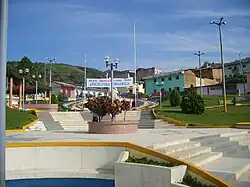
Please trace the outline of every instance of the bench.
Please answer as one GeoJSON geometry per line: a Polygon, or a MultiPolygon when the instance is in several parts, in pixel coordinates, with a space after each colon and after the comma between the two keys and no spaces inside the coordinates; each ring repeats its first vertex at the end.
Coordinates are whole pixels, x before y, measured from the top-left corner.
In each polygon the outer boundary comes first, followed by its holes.
{"type": "MultiPolygon", "coordinates": [[[[232,100],[228,100],[225,102],[229,105],[235,105],[234,101],[232,100]]],[[[223,105],[223,100],[218,100],[218,104],[220,105],[223,105]]]]}

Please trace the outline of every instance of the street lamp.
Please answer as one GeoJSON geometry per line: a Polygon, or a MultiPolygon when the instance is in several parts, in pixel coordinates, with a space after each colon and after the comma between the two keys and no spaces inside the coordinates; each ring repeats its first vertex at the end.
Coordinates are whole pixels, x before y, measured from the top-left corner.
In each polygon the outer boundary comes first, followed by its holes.
{"type": "Polygon", "coordinates": [[[111,99],[113,104],[114,99],[113,94],[113,69],[116,68],[117,70],[117,67],[120,61],[119,59],[116,59],[112,61],[108,56],[105,56],[104,59],[104,61],[106,65],[106,67],[109,67],[110,65],[111,75],[111,99]]]}
{"type": "Polygon", "coordinates": [[[220,46],[220,53],[221,59],[222,69],[222,73],[223,89],[223,100],[224,108],[224,112],[227,112],[227,106],[226,91],[225,75],[224,65],[223,56],[222,36],[221,31],[221,25],[226,25],[226,22],[223,21],[224,18],[222,16],[219,21],[220,22],[211,21],[210,24],[214,24],[218,26],[219,30],[220,46]]]}
{"type": "MultiPolygon", "coordinates": [[[[243,52],[239,52],[238,56],[239,54],[239,62],[241,67],[243,80],[244,80],[244,67],[243,67],[241,55],[243,54],[243,52]]],[[[245,86],[245,82],[243,82],[244,92],[245,94],[246,91],[245,86]]]]}
{"type": "Polygon", "coordinates": [[[25,75],[29,73],[29,69],[27,68],[23,69],[25,70],[19,69],[19,73],[20,73],[22,77],[23,87],[23,97],[22,104],[23,106],[22,107],[24,110],[25,106],[24,108],[25,98],[25,75]]]}
{"type": "Polygon", "coordinates": [[[203,96],[202,87],[202,74],[201,65],[201,61],[200,56],[206,54],[202,52],[202,54],[199,50],[196,54],[195,52],[194,55],[197,55],[199,60],[199,64],[200,78],[200,95],[203,96]]]}
{"type": "Polygon", "coordinates": [[[160,87],[160,100],[159,105],[160,103],[160,107],[161,109],[162,99],[162,87],[164,86],[164,82],[159,83],[157,82],[156,82],[156,86],[160,87]]]}
{"type": "Polygon", "coordinates": [[[40,74],[38,75],[32,75],[32,78],[36,79],[35,80],[36,88],[34,89],[36,89],[35,93],[36,103],[37,105],[37,101],[38,89],[38,79],[41,79],[42,77],[40,74]]]}
{"type": "Polygon", "coordinates": [[[50,59],[51,58],[46,58],[46,60],[48,60],[50,64],[50,73],[49,71],[50,75],[49,74],[50,77],[49,82],[50,80],[49,85],[50,86],[49,93],[49,104],[51,104],[51,100],[52,90],[52,80],[50,79],[52,79],[51,75],[52,77],[51,73],[52,75],[51,70],[52,72],[51,67],[52,62],[56,60],[56,58],[50,59]]]}

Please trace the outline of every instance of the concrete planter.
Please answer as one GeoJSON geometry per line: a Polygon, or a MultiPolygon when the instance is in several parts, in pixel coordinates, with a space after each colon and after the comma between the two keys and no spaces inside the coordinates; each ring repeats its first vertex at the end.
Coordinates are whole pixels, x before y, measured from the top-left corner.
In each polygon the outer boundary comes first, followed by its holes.
{"type": "Polygon", "coordinates": [[[52,112],[57,112],[58,110],[58,104],[25,104],[25,108],[31,109],[42,110],[52,112]]]}
{"type": "Polygon", "coordinates": [[[130,153],[123,152],[120,156],[118,160],[115,164],[115,186],[118,187],[122,187],[126,186],[133,187],[153,187],[151,186],[158,187],[186,187],[186,185],[178,183],[182,181],[187,169],[187,166],[181,165],[182,166],[168,167],[156,166],[152,165],[132,163],[128,163],[124,162],[128,157],[130,153]]]}
{"type": "Polygon", "coordinates": [[[103,121],[101,122],[89,122],[89,133],[104,134],[123,134],[136,133],[138,128],[138,121],[124,121],[126,122],[120,121],[113,122],[107,121],[103,121]]]}

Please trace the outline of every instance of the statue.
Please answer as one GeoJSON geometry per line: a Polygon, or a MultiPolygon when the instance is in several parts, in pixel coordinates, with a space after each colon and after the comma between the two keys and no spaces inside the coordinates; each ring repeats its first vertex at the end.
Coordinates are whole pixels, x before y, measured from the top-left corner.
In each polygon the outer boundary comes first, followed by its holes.
{"type": "MultiPolygon", "coordinates": [[[[113,96],[114,100],[117,99],[119,99],[119,92],[116,87],[113,87],[113,96]]],[[[111,95],[111,91],[109,91],[109,95],[111,95]]]]}

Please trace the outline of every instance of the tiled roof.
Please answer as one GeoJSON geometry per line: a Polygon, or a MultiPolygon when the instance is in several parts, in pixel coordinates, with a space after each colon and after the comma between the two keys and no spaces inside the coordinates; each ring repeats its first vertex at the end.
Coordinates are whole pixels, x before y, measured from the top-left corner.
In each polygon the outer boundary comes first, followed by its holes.
{"type": "Polygon", "coordinates": [[[168,72],[164,72],[150,76],[143,78],[143,80],[155,78],[162,77],[166,77],[174,75],[176,75],[184,73],[184,70],[177,70],[179,71],[168,72]]]}
{"type": "Polygon", "coordinates": [[[58,81],[53,81],[54,83],[68,87],[70,87],[75,88],[76,86],[72,84],[62,82],[58,81]]]}

